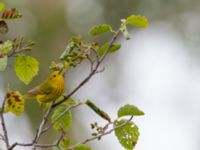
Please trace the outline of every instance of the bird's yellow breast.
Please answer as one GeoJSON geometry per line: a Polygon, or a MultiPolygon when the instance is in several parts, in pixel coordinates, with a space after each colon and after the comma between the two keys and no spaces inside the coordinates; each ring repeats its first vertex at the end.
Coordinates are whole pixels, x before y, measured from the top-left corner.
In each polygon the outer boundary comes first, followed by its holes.
{"type": "Polygon", "coordinates": [[[49,102],[54,101],[61,96],[64,91],[64,79],[62,75],[61,74],[57,74],[55,73],[51,75],[47,82],[48,83],[50,83],[47,85],[51,87],[51,91],[43,94],[38,94],[36,97],[37,101],[42,102],[42,103],[45,102],[49,102]]]}

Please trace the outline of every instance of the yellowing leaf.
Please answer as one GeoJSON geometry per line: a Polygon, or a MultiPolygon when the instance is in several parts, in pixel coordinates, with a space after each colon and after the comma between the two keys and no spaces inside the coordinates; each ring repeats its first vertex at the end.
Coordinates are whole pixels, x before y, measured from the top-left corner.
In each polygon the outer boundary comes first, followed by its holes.
{"type": "MultiPolygon", "coordinates": [[[[133,150],[138,140],[139,134],[138,127],[132,122],[128,122],[126,125],[119,128],[115,129],[115,134],[118,139],[118,140],[122,146],[128,150],[133,150]]],[[[124,120],[116,121],[114,123],[115,126],[119,126],[126,123],[128,121],[123,119],[124,120]]]]}
{"type": "Polygon", "coordinates": [[[129,24],[136,27],[142,28],[146,28],[148,25],[148,20],[145,16],[137,15],[132,15],[130,16],[126,19],[125,24],[129,24]]]}
{"type": "Polygon", "coordinates": [[[0,45],[0,53],[6,54],[10,52],[13,48],[13,42],[8,40],[9,41],[6,41],[1,44],[0,45]]]}
{"type": "Polygon", "coordinates": [[[0,11],[1,11],[5,8],[5,4],[1,2],[0,3],[0,11]]]}
{"type": "Polygon", "coordinates": [[[140,110],[140,109],[133,105],[128,104],[122,107],[118,110],[118,117],[126,116],[130,116],[128,115],[133,116],[137,116],[144,115],[144,112],[140,110]]]}
{"type": "Polygon", "coordinates": [[[73,150],[90,150],[92,149],[88,146],[84,144],[79,144],[81,145],[77,145],[74,149],[73,147],[73,150]]]}
{"type": "Polygon", "coordinates": [[[1,18],[4,19],[14,19],[22,17],[22,14],[14,8],[10,8],[10,9],[3,10],[5,11],[3,12],[1,18]]]}
{"type": "Polygon", "coordinates": [[[112,31],[112,27],[111,26],[106,24],[101,24],[103,25],[95,26],[94,26],[90,29],[88,34],[94,36],[102,34],[106,32],[111,32],[112,31]]]}
{"type": "Polygon", "coordinates": [[[58,131],[63,131],[61,130],[68,131],[71,126],[72,119],[71,114],[71,113],[72,112],[68,111],[66,113],[62,114],[65,111],[65,109],[69,106],[65,105],[62,105],[58,107],[54,112],[51,118],[51,122],[55,122],[53,126],[55,130],[56,129],[58,131]],[[62,117],[60,117],[59,116],[61,115],[61,113],[62,115],[62,117]],[[58,121],[57,119],[58,117],[59,117],[58,121]]]}
{"type": "Polygon", "coordinates": [[[39,62],[34,58],[29,56],[23,55],[16,57],[15,68],[16,75],[20,78],[19,79],[22,81],[26,84],[29,84],[32,79],[37,75],[39,68],[39,62]]]}
{"type": "Polygon", "coordinates": [[[9,111],[18,116],[21,115],[21,114],[24,110],[24,103],[25,103],[24,99],[22,95],[19,91],[8,91],[6,97],[6,99],[5,104],[6,102],[5,110],[9,111]]]}
{"type": "Polygon", "coordinates": [[[5,57],[0,58],[0,71],[4,71],[6,69],[7,65],[7,60],[8,62],[7,56],[3,56],[5,57]]]}

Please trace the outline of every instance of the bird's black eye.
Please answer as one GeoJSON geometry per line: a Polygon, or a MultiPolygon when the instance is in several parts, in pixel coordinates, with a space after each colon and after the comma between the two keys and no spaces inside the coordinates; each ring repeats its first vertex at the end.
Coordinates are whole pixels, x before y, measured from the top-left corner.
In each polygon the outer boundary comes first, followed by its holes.
{"type": "Polygon", "coordinates": [[[53,75],[53,77],[56,77],[56,75],[53,75]]]}

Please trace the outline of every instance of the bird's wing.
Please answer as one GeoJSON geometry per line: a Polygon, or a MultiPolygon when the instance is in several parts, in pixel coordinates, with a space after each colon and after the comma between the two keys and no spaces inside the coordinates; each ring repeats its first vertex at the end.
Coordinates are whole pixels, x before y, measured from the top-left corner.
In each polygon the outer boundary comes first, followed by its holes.
{"type": "Polygon", "coordinates": [[[48,94],[52,92],[53,88],[51,85],[52,84],[48,84],[50,83],[46,81],[45,82],[38,86],[28,91],[28,94],[35,95],[42,94],[40,95],[44,94],[48,94]]]}
{"type": "Polygon", "coordinates": [[[41,92],[38,94],[42,93],[40,94],[48,94],[52,92],[53,90],[52,84],[49,82],[47,81],[49,80],[46,81],[38,87],[38,91],[41,92]]]}

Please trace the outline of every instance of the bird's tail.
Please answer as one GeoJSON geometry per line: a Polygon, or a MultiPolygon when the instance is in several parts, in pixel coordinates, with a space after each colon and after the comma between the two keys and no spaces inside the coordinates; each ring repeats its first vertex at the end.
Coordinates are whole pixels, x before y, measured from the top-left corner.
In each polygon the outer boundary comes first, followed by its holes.
{"type": "Polygon", "coordinates": [[[30,93],[23,95],[24,99],[26,100],[35,99],[36,96],[33,94],[28,94],[30,93]]]}

